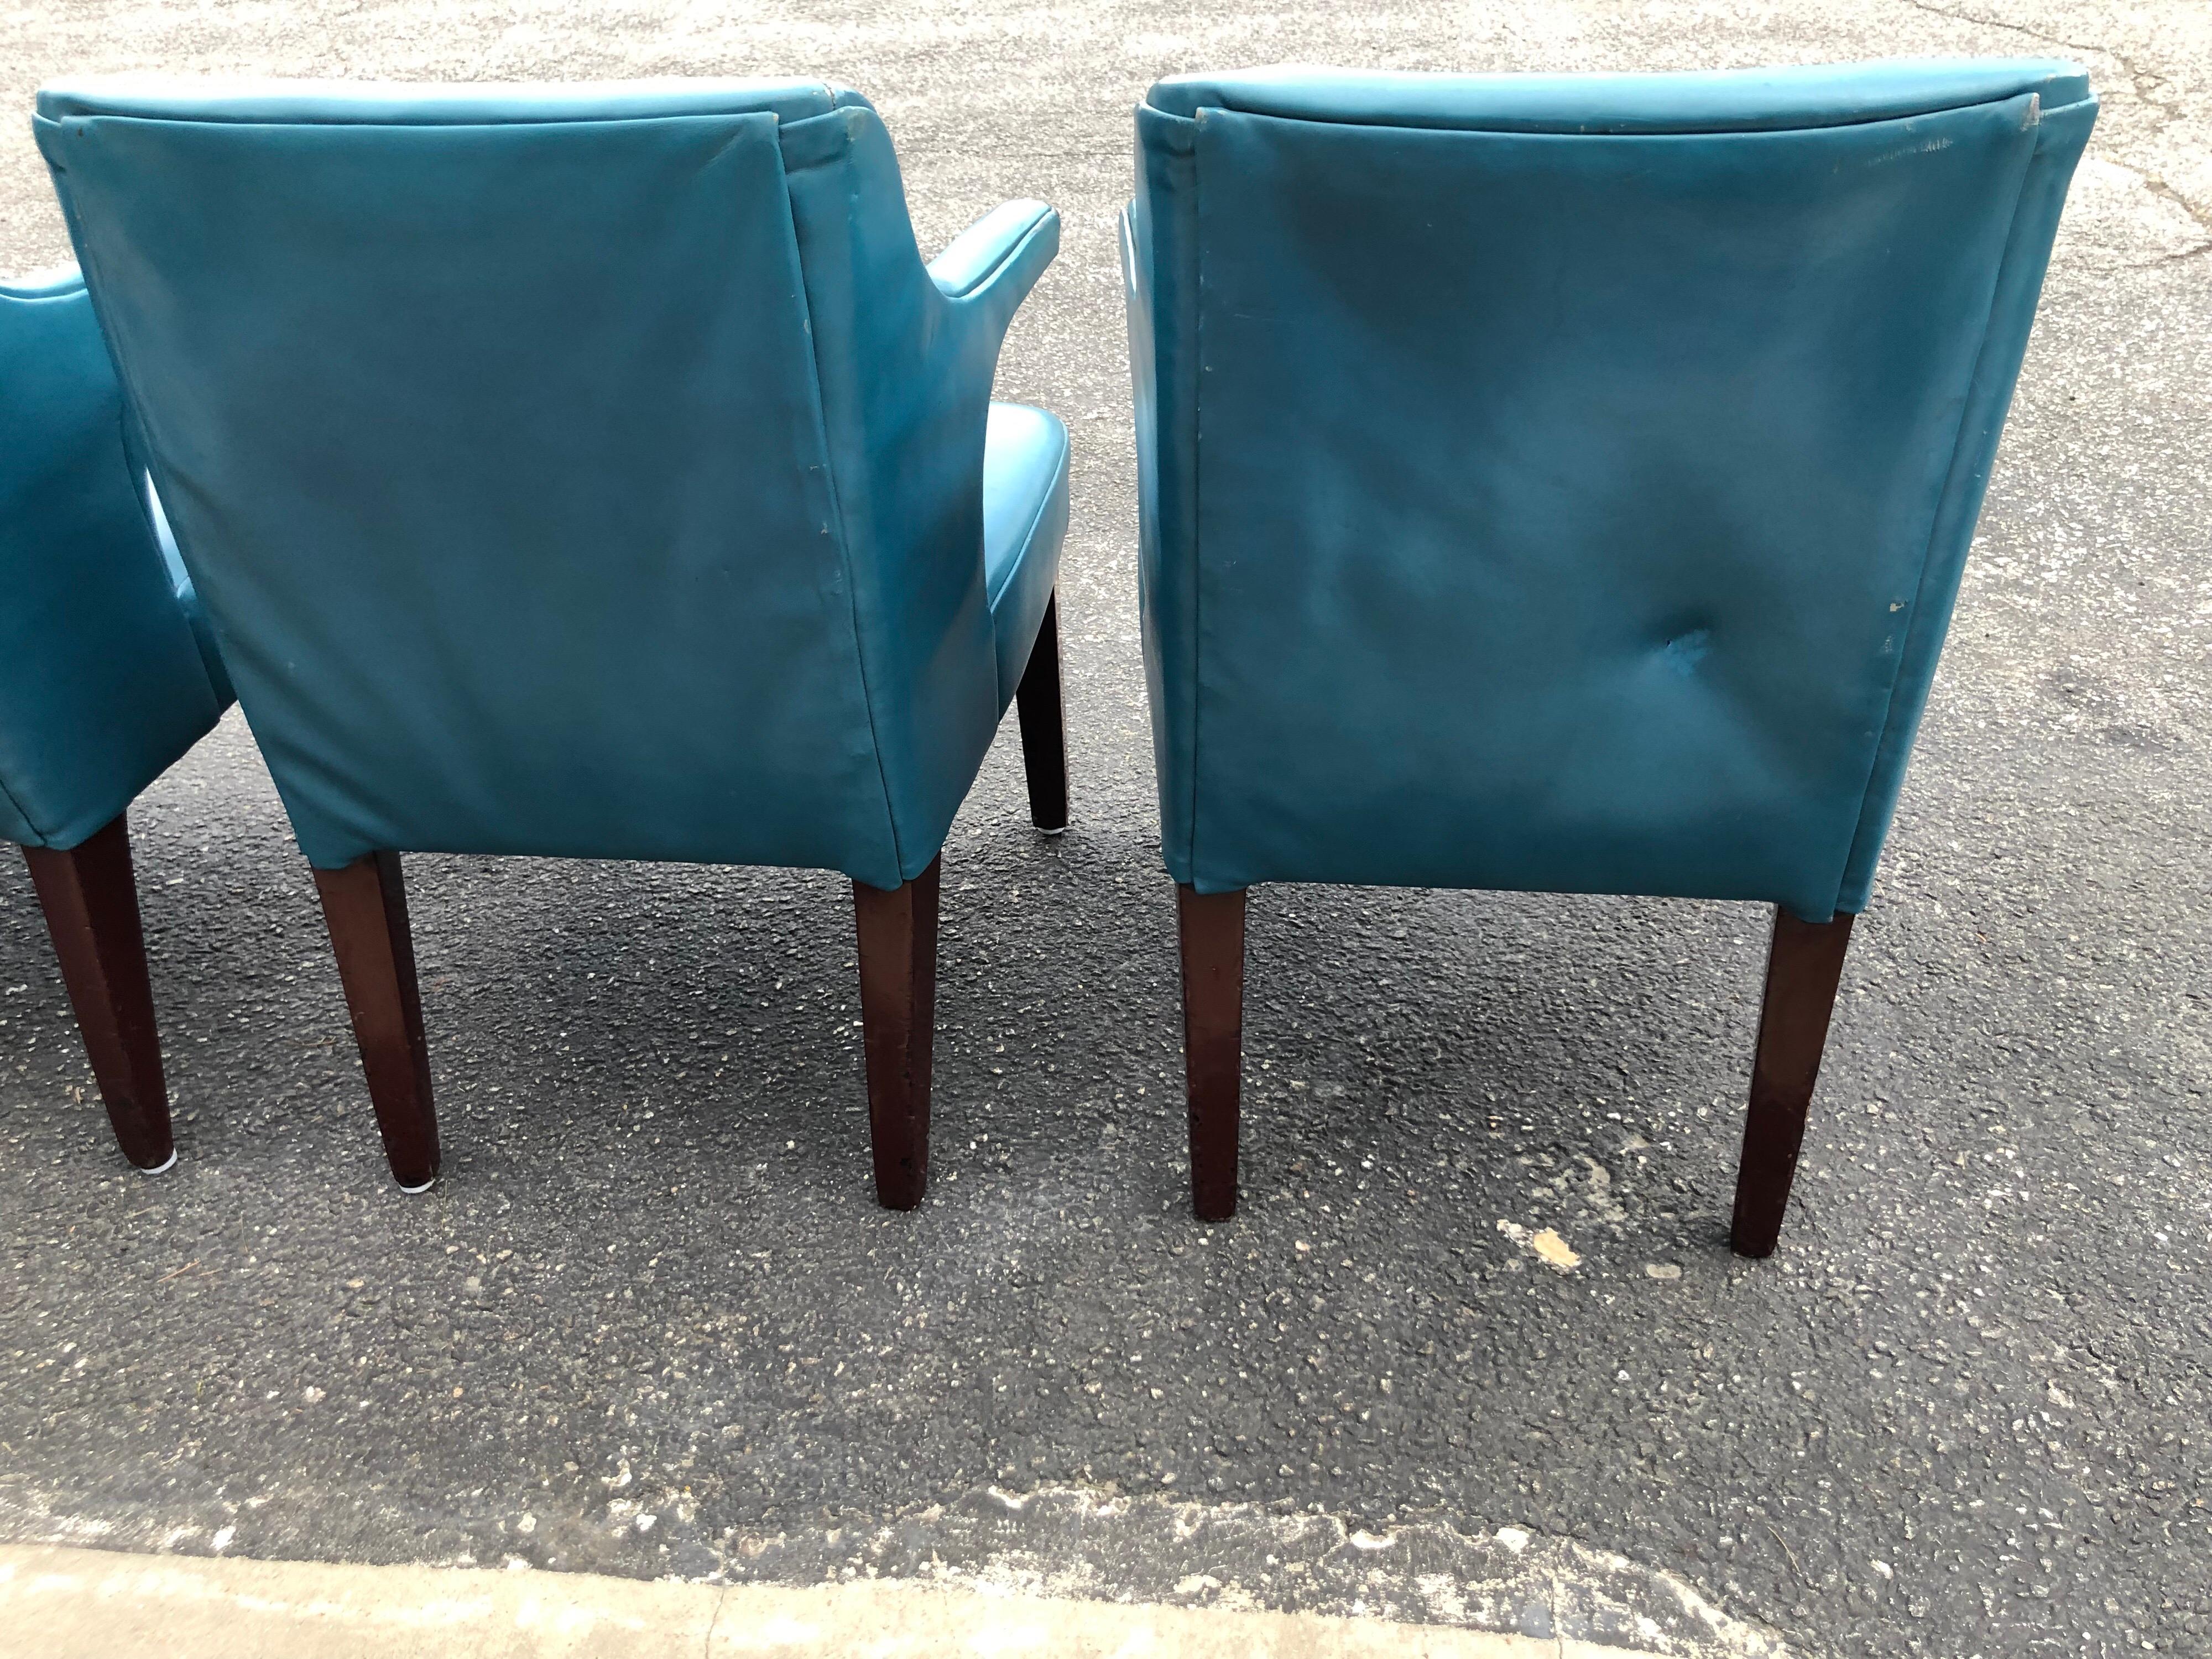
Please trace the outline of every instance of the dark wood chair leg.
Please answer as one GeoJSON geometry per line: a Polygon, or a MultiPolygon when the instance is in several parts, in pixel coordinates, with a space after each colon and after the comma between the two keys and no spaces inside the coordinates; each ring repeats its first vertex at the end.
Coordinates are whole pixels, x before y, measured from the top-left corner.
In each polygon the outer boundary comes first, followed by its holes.
{"type": "Polygon", "coordinates": [[[909,1210],[920,1204],[927,1188],[940,855],[921,875],[889,891],[856,882],[854,886],[872,1152],[878,1199],[886,1209],[909,1210]]]}
{"type": "Polygon", "coordinates": [[[1775,1250],[1790,1194],[1855,916],[1841,913],[1826,923],[1807,923],[1778,908],[1770,954],[1733,1218],[1732,1245],[1736,1253],[1751,1257],[1765,1257],[1775,1250]]]}
{"type": "Polygon", "coordinates": [[[1246,896],[1243,891],[1201,896],[1188,885],[1177,884],[1177,896],[1186,1052],[1187,1091],[1194,1212],[1200,1221],[1231,1219],[1237,1205],[1241,1081],[1241,1039],[1246,896]]]}
{"type": "Polygon", "coordinates": [[[1048,602],[1030,659],[1017,688],[1016,700],[1033,825],[1047,835],[1060,834],[1068,823],[1066,762],[1055,594],[1048,602]]]}
{"type": "Polygon", "coordinates": [[[392,1174],[404,1190],[418,1193],[434,1182],[439,1171],[440,1151],[416,966],[398,854],[381,850],[337,870],[314,872],[368,1084],[392,1174]]]}
{"type": "Polygon", "coordinates": [[[176,1160],[125,815],[120,815],[75,848],[23,848],[91,1066],[119,1146],[131,1164],[149,1173],[166,1171],[176,1160]]]}

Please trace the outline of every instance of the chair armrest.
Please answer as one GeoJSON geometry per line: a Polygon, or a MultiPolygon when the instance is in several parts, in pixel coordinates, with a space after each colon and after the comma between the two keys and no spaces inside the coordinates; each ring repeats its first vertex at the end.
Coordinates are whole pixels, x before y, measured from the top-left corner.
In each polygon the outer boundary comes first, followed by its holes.
{"type": "Polygon", "coordinates": [[[955,239],[928,266],[928,273],[940,293],[960,307],[979,316],[1000,333],[1059,249],[1060,216],[1050,205],[1033,200],[1016,200],[993,210],[955,239]]]}
{"type": "Polygon", "coordinates": [[[0,284],[0,838],[33,847],[70,848],[101,828],[216,722],[222,707],[159,554],[125,434],[120,389],[88,295],[75,272],[0,284]]]}

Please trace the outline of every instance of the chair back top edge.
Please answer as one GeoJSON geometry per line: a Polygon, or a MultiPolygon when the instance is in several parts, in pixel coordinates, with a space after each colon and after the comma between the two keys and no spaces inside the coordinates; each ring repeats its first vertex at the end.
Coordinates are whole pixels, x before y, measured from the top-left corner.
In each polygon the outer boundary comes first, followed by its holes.
{"type": "Polygon", "coordinates": [[[1337,124],[1514,132],[1629,136],[1790,130],[1901,118],[2036,93],[2049,109],[2089,98],[2087,72],[2069,60],[2042,58],[1895,59],[1729,70],[1571,74],[1467,74],[1342,69],[1297,64],[1170,77],[1155,84],[1146,97],[1146,108],[1190,119],[1205,109],[1337,124]]]}
{"type": "Polygon", "coordinates": [[[62,80],[40,88],[36,112],[48,121],[97,117],[281,125],[483,125],[631,119],[767,112],[784,120],[799,120],[867,100],[848,88],[815,79],[756,77],[668,77],[615,82],[484,83],[392,82],[270,78],[198,77],[145,74],[62,80]]]}

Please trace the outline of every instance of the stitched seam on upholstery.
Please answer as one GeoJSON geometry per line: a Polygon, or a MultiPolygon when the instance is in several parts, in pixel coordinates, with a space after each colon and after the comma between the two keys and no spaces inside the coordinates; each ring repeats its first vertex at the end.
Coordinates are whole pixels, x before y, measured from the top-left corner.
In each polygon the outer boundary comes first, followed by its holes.
{"type": "Polygon", "coordinates": [[[1838,899],[1850,870],[1883,757],[1898,720],[1897,693],[1914,641],[1924,627],[1926,585],[1929,576],[1933,544],[1957,478],[1976,390],[1980,382],[1982,366],[1990,347],[1994,322],[2028,179],[2039,149],[2039,135],[2030,144],[2016,182],[2014,202],[1990,289],[1980,345],[1967,379],[1950,457],[1931,515],[1923,550],[1912,608],[1885,700],[1883,717],[1868,766],[1859,809],[1836,884],[1838,899]]]}
{"type": "MultiPolygon", "coordinates": [[[[786,177],[786,204],[799,279],[798,298],[803,310],[810,354],[815,368],[813,387],[816,434],[821,445],[824,474],[836,528],[836,547],[848,591],[848,620],[852,630],[855,666],[860,681],[864,714],[866,717],[896,869],[902,875],[904,865],[896,814],[893,809],[866,647],[859,621],[859,597],[842,496],[827,431],[819,331],[815,327],[806,286],[805,257],[780,143],[777,161],[786,177]]],[[[848,129],[846,147],[840,155],[849,155],[850,137],[848,129]]]]}
{"type": "MultiPolygon", "coordinates": [[[[764,115],[781,124],[782,118],[776,111],[764,109],[685,110],[605,116],[580,112],[514,120],[356,121],[276,118],[233,118],[214,114],[154,114],[118,110],[77,111],[51,117],[34,113],[33,118],[58,126],[69,122],[113,121],[168,126],[284,129],[307,127],[340,131],[483,131],[554,126],[652,125],[677,121],[730,120],[764,115]]],[[[835,108],[795,118],[800,121],[824,118],[837,112],[835,108]]]]}
{"type": "Polygon", "coordinates": [[[40,828],[17,795],[7,787],[4,778],[0,778],[0,797],[4,797],[9,805],[42,846],[51,836],[52,832],[40,828]]]}
{"type": "MultiPolygon", "coordinates": [[[[1692,139],[1797,134],[1846,130],[1891,122],[1905,122],[2002,105],[2023,95],[2038,95],[2038,89],[2029,87],[1996,97],[1829,122],[1809,122],[1792,125],[1684,128],[1608,132],[1565,126],[1552,128],[1443,125],[1354,120],[1318,113],[1278,113],[1219,105],[1199,105],[1198,112],[1212,109],[1221,112],[1323,126],[1359,128],[1388,132],[1423,131],[1534,138],[1692,139]]],[[[1150,104],[1148,94],[1146,106],[1173,118],[1194,119],[1150,104]]]]}
{"type": "Polygon", "coordinates": [[[1202,660],[1203,566],[1201,539],[1202,453],[1199,392],[1204,376],[1204,239],[1200,221],[1203,186],[1199,144],[1205,128],[1196,120],[1190,157],[1194,198],[1189,213],[1192,277],[1191,308],[1194,324],[1188,382],[1191,465],[1188,554],[1191,571],[1190,661],[1190,772],[1185,856],[1194,892],[1200,890],[1196,855],[1200,788],[1200,714],[1201,707],[1200,668],[1202,660]]]}

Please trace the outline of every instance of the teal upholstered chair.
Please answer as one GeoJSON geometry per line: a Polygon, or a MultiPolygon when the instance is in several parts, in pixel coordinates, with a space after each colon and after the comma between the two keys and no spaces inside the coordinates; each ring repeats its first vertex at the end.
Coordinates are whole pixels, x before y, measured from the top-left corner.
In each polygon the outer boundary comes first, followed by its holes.
{"type": "Polygon", "coordinates": [[[1764,900],[1778,907],[1735,1221],[1735,1248],[1762,1255],[1776,1243],[1853,915],[1864,908],[1951,611],[2068,182],[2097,110],[2082,71],[2063,62],[1890,63],[1723,74],[1519,77],[1273,70],[1164,81],[1137,111],[1138,181],[1124,235],[1139,430],[1142,606],[1167,867],[1180,888],[1194,1201],[1201,1217],[1234,1206],[1244,892],[1256,883],[1291,880],[1764,900]]]}
{"type": "Polygon", "coordinates": [[[1066,823],[1052,592],[1066,512],[1066,435],[1051,415],[988,401],[1003,331],[1057,246],[1058,216],[1033,201],[999,208],[924,267],[883,123],[860,94],[811,82],[724,81],[532,88],[89,83],[44,89],[35,124],[179,544],[321,893],[393,1174],[412,1189],[435,1176],[438,1146],[398,854],[413,850],[828,867],[854,878],[878,1196],[903,1208],[924,1190],[939,851],[1018,687],[1039,827],[1066,823]]]}
{"type": "Polygon", "coordinates": [[[166,1170],[175,1157],[127,835],[127,805],[213,726],[230,698],[222,668],[198,629],[192,590],[161,531],[160,511],[130,443],[115,376],[82,281],[74,270],[47,281],[0,285],[0,838],[21,845],[100,1092],[122,1151],[141,1170],[166,1170]]]}

